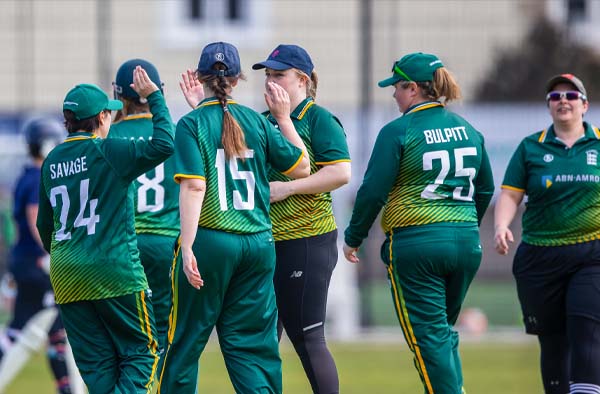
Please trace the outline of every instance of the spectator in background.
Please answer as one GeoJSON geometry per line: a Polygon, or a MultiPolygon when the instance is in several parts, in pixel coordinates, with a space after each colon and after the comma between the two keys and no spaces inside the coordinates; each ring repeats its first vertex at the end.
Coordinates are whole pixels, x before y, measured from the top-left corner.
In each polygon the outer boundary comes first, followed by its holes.
{"type": "Polygon", "coordinates": [[[380,87],[394,86],[394,96],[402,116],[384,126],[377,137],[363,182],[358,191],[351,220],[345,234],[344,254],[349,261],[358,263],[357,251],[383,206],[382,226],[387,236],[381,248],[381,255],[387,267],[396,312],[408,345],[414,356],[414,362],[427,394],[459,394],[464,392],[462,371],[458,347],[458,333],[453,329],[469,286],[479,267],[482,255],[478,226],[492,197],[494,188],[490,163],[485,149],[483,136],[464,119],[446,109],[444,104],[460,97],[460,87],[436,55],[412,52],[393,64],[391,77],[378,83],[380,87]]]}
{"type": "Polygon", "coordinates": [[[269,216],[269,195],[268,170],[270,166],[294,178],[309,176],[309,162],[305,147],[290,118],[290,99],[279,85],[270,82],[265,99],[280,126],[279,131],[258,113],[237,103],[231,96],[242,74],[238,51],[232,44],[216,42],[206,46],[201,53],[196,76],[190,71],[184,75],[183,91],[189,104],[196,108],[178,121],[176,132],[177,180],[180,184],[180,207],[181,229],[180,245],[173,268],[173,307],[169,329],[169,345],[160,378],[158,393],[191,394],[196,392],[199,358],[215,326],[221,349],[230,378],[237,393],[282,393],[281,366],[277,338],[277,312],[273,282],[275,251],[269,216]],[[196,89],[200,83],[204,89],[196,89]]]}
{"type": "MultiPolygon", "coordinates": [[[[339,381],[336,366],[325,340],[325,328],[327,297],[330,280],[337,261],[337,229],[333,212],[330,192],[346,184],[351,176],[350,158],[343,128],[338,119],[324,108],[316,104],[317,77],[310,55],[300,46],[282,44],[273,50],[266,60],[254,65],[253,69],[265,69],[265,89],[272,82],[284,88],[291,100],[291,118],[309,153],[311,172],[309,177],[294,180],[276,170],[269,171],[271,212],[277,259],[274,280],[279,316],[278,335],[280,339],[284,327],[298,355],[315,394],[324,393],[331,394],[339,392],[339,381]]],[[[265,114],[272,124],[278,127],[277,121],[268,110],[265,114]]]]}
{"type": "Polygon", "coordinates": [[[582,81],[571,74],[562,74],[551,78],[546,85],[546,103],[553,121],[550,126],[523,139],[510,160],[495,209],[495,246],[498,253],[505,255],[514,239],[509,227],[523,198],[527,196],[526,208],[522,220],[522,241],[515,254],[513,266],[526,332],[538,336],[541,352],[541,375],[546,394],[583,393],[600,393],[600,240],[600,227],[597,222],[600,215],[600,170],[598,159],[600,148],[600,130],[582,119],[590,106],[582,81]]]}

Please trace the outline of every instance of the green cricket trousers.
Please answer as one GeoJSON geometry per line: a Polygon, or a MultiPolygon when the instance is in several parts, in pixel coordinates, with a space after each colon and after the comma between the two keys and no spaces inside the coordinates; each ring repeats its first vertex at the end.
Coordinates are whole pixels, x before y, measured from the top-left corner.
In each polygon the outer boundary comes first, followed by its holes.
{"type": "Polygon", "coordinates": [[[72,302],[58,305],[77,366],[90,394],[148,394],[152,392],[152,387],[159,360],[152,305],[148,296],[148,291],[140,291],[128,295],[97,300],[72,302]]]}
{"type": "Polygon", "coordinates": [[[195,394],[198,375],[198,361],[212,331],[216,327],[221,350],[233,386],[237,394],[282,393],[281,361],[278,348],[277,327],[277,312],[273,281],[275,258],[274,242],[270,231],[251,234],[236,234],[199,227],[197,235],[192,247],[204,285],[198,290],[190,285],[183,271],[181,257],[178,249],[172,272],[173,299],[168,336],[168,345],[158,387],[159,394],[195,394]]]}
{"type": "Polygon", "coordinates": [[[482,255],[477,223],[438,223],[397,229],[388,234],[381,250],[382,259],[387,266],[392,295],[396,311],[405,339],[414,357],[414,364],[420,376],[426,394],[459,394],[463,392],[463,379],[458,346],[459,340],[457,332],[452,328],[457,319],[468,288],[478,269],[482,255]]]}

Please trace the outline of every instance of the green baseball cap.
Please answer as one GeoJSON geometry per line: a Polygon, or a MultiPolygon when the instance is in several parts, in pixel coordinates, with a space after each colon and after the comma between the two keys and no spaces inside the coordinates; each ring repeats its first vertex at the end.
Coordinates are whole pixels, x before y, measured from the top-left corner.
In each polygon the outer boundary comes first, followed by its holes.
{"type": "Polygon", "coordinates": [[[123,105],[121,101],[109,99],[108,95],[100,88],[96,85],[92,84],[79,84],[69,91],[66,96],[63,103],[63,110],[69,110],[73,112],[77,120],[87,119],[96,115],[105,110],[117,110],[122,109],[123,105]]]}
{"type": "Polygon", "coordinates": [[[408,81],[419,82],[432,81],[435,70],[444,66],[442,62],[436,55],[419,52],[406,55],[394,63],[392,70],[393,75],[391,77],[381,81],[378,84],[379,87],[385,87],[393,85],[400,81],[408,81]]]}

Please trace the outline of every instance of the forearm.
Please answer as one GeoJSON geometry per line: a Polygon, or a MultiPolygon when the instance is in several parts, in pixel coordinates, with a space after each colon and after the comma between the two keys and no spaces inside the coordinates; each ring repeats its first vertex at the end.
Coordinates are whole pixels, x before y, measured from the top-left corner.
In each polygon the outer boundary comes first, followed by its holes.
{"type": "Polygon", "coordinates": [[[26,216],[28,225],[33,238],[37,242],[40,247],[44,248],[44,245],[42,241],[38,230],[36,226],[36,222],[38,214],[38,205],[37,204],[33,205],[28,205],[26,208],[26,216]]]}
{"type": "Polygon", "coordinates": [[[334,190],[348,183],[351,175],[350,162],[341,162],[330,165],[324,166],[315,173],[305,178],[298,179],[285,183],[289,191],[288,195],[299,194],[313,194],[329,192],[334,190]]]}
{"type": "Polygon", "coordinates": [[[180,211],[181,239],[181,248],[191,249],[191,248],[196,236],[205,190],[201,188],[197,188],[192,187],[184,180],[181,185],[180,193],[179,197],[180,211]]]}
{"type": "Polygon", "coordinates": [[[301,138],[298,134],[289,115],[281,118],[276,118],[277,123],[281,132],[283,136],[295,146],[301,149],[304,153],[304,157],[308,159],[309,156],[305,145],[301,138]]]}
{"type": "Polygon", "coordinates": [[[174,128],[171,117],[163,96],[160,91],[157,91],[148,96],[148,101],[152,115],[153,129],[153,134],[151,143],[157,152],[166,159],[174,152],[174,128]]]}
{"type": "Polygon", "coordinates": [[[503,189],[496,203],[494,214],[495,229],[502,228],[508,228],[516,215],[518,208],[523,196],[523,193],[503,189]]]}

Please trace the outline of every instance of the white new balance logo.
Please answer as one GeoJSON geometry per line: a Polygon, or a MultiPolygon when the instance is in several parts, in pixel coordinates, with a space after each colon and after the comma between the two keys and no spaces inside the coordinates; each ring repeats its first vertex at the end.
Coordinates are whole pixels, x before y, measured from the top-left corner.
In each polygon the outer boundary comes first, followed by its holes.
{"type": "Polygon", "coordinates": [[[298,278],[302,276],[303,272],[301,271],[293,271],[291,275],[290,274],[290,278],[298,278]]]}

